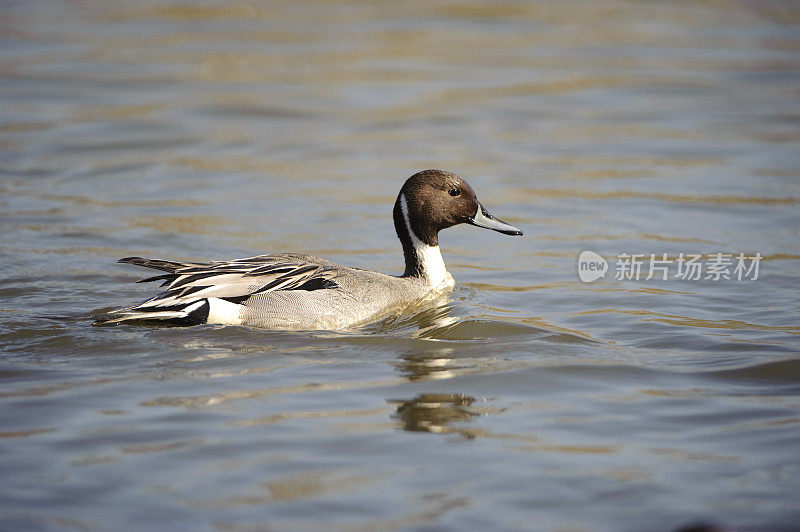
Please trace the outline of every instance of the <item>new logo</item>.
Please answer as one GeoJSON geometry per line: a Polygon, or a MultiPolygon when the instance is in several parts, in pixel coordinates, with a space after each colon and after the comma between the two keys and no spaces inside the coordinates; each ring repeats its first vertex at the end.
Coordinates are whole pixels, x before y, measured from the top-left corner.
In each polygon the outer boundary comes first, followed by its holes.
{"type": "Polygon", "coordinates": [[[586,250],[580,253],[578,260],[578,274],[581,281],[588,283],[604,277],[608,267],[608,262],[601,256],[595,252],[586,250]]]}

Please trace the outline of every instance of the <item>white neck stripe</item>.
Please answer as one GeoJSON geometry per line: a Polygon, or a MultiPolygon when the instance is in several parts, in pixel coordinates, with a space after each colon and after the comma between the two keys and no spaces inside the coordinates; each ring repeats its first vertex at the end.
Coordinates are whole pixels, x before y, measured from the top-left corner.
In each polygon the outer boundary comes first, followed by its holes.
{"type": "Polygon", "coordinates": [[[400,205],[405,225],[412,240],[412,242],[415,248],[417,247],[417,242],[421,242],[413,231],[410,225],[407,202],[405,194],[401,194],[400,199],[400,205]]]}
{"type": "Polygon", "coordinates": [[[421,269],[423,275],[430,285],[437,286],[447,281],[448,274],[438,246],[431,246],[421,241],[413,231],[410,224],[407,202],[405,195],[401,193],[400,200],[400,206],[404,221],[421,269]]]}

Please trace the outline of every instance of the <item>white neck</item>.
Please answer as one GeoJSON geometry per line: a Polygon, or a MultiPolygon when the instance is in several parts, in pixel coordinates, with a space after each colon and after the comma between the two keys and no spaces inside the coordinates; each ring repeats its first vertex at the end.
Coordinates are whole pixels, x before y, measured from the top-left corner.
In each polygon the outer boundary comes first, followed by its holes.
{"type": "Polygon", "coordinates": [[[448,281],[449,275],[444,264],[440,250],[438,246],[430,246],[420,240],[413,231],[410,224],[407,204],[405,195],[401,195],[400,201],[400,205],[406,227],[423,274],[428,284],[432,286],[438,286],[448,281]]]}

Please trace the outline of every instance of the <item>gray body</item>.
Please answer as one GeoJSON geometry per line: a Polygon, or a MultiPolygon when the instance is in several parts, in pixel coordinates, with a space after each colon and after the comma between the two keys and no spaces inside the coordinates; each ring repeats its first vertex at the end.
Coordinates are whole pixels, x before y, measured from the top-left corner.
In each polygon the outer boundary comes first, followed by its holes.
{"type": "Polygon", "coordinates": [[[257,327],[275,330],[337,330],[374,321],[395,314],[448,293],[452,290],[454,283],[447,283],[437,288],[428,284],[424,278],[393,276],[378,272],[342,266],[327,260],[304,254],[282,254],[271,256],[280,260],[318,265],[333,273],[331,279],[338,286],[330,289],[312,291],[288,290],[271,291],[254,295],[244,302],[241,317],[243,323],[257,327]]]}

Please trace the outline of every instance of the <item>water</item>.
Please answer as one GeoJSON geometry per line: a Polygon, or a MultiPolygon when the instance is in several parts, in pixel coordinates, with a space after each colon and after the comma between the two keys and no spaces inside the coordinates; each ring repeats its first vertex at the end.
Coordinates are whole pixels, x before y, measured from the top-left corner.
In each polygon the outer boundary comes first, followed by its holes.
{"type": "Polygon", "coordinates": [[[672,530],[698,521],[738,530],[786,530],[800,527],[800,362],[798,288],[800,200],[800,10],[793,2],[522,2],[285,3],[73,2],[3,2],[0,20],[0,249],[3,271],[0,281],[0,528],[7,530],[201,529],[206,530],[672,530]],[[147,273],[114,261],[128,255],[196,260],[241,257],[263,252],[304,251],[350,265],[399,273],[402,257],[391,223],[391,205],[405,177],[431,166],[457,172],[468,180],[491,212],[526,231],[521,239],[463,226],[441,233],[444,258],[459,285],[447,304],[343,333],[276,333],[240,327],[153,328],[52,321],[41,316],[113,309],[151,296],[155,287],[132,283],[147,273]],[[704,261],[717,253],[763,255],[757,280],[614,280],[618,254],[701,254],[704,261]],[[611,263],[606,278],[589,284],[578,281],[577,256],[594,250],[611,263]]]}

